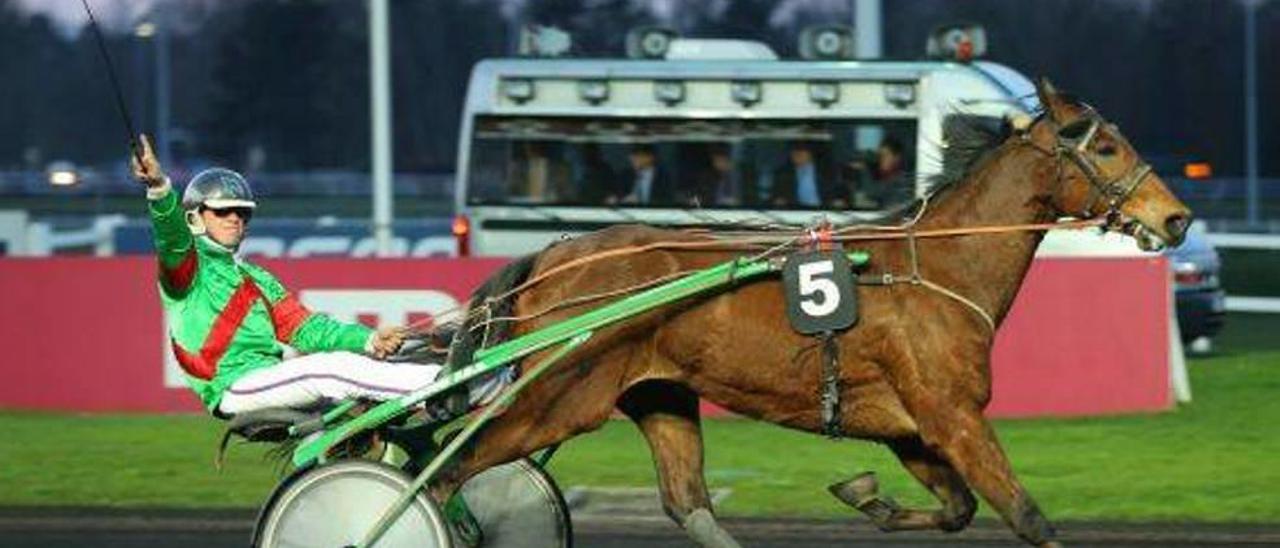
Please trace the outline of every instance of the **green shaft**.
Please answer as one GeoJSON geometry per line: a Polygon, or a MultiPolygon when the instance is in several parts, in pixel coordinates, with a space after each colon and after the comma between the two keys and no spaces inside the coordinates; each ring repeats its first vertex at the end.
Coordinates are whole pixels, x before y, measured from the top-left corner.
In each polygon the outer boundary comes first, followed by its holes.
{"type": "MultiPolygon", "coordinates": [[[[425,388],[400,398],[387,401],[351,420],[325,432],[316,439],[299,447],[293,455],[293,465],[301,467],[317,461],[329,447],[354,434],[376,426],[418,404],[470,380],[528,355],[570,340],[577,336],[689,297],[778,270],[781,263],[763,259],[753,260],[738,258],[628,297],[573,318],[557,323],[487,349],[477,351],[473,363],[439,379],[425,388]]],[[[866,264],[870,256],[864,251],[851,251],[846,254],[854,265],[866,264]]]]}
{"type": "Polygon", "coordinates": [[[589,339],[592,333],[584,332],[567,341],[555,352],[536,365],[514,384],[504,391],[460,432],[453,439],[429,464],[387,510],[358,546],[365,547],[372,546],[390,527],[409,506],[416,495],[471,438],[501,410],[507,407],[517,394],[525,387],[553,365],[589,339]]]}
{"type": "Polygon", "coordinates": [[[645,291],[583,314],[476,353],[476,365],[487,365],[508,362],[538,351],[583,332],[593,330],[709,290],[719,288],[737,281],[754,277],[772,270],[769,261],[747,261],[738,259],[702,271],[645,291]]]}
{"type": "MultiPolygon", "coordinates": [[[[570,319],[549,326],[520,337],[477,352],[474,366],[484,367],[506,363],[570,338],[579,333],[596,329],[697,294],[756,277],[779,269],[781,265],[767,260],[749,260],[738,258],[645,291],[570,319]]],[[[869,254],[862,251],[845,252],[853,265],[860,266],[869,261],[869,254]]]]}

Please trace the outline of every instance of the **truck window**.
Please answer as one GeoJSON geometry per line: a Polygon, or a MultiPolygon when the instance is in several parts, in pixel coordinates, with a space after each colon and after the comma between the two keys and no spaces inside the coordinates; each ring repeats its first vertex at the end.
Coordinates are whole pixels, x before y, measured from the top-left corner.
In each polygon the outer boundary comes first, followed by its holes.
{"type": "Polygon", "coordinates": [[[469,205],[536,205],[613,207],[797,209],[882,209],[911,199],[915,194],[915,146],[916,124],[914,120],[758,120],[613,119],[482,116],[477,118],[470,148],[466,200],[469,205]]]}

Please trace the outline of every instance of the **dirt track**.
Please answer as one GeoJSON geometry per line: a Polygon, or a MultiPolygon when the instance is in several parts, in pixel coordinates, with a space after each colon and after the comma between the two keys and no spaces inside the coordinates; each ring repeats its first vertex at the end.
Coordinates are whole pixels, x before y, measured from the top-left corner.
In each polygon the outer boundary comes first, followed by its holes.
{"type": "MultiPolygon", "coordinates": [[[[244,547],[248,542],[254,516],[250,511],[200,511],[160,510],[144,511],[61,509],[0,509],[0,547],[37,546],[54,548],[160,546],[179,546],[183,548],[224,547],[244,547]]],[[[876,531],[865,521],[760,520],[727,519],[724,524],[744,546],[778,548],[860,546],[944,547],[951,546],[1023,546],[1002,525],[984,520],[956,536],[937,533],[903,533],[888,535],[876,531]]],[[[1160,546],[1280,546],[1280,526],[1064,523],[1059,526],[1062,540],[1069,546],[1143,547],[1160,546]]],[[[690,546],[681,532],[670,521],[647,518],[592,517],[574,520],[576,546],[635,548],[653,546],[690,546]]]]}

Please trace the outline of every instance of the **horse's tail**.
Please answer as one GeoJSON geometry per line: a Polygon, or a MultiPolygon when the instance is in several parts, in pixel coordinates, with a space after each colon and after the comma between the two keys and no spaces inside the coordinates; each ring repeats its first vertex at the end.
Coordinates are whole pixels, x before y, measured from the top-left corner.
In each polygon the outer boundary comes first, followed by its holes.
{"type": "Polygon", "coordinates": [[[500,321],[484,326],[476,325],[488,319],[511,316],[514,305],[515,295],[509,296],[499,301],[489,302],[494,296],[503,295],[524,282],[532,271],[538,255],[537,253],[524,256],[510,263],[491,276],[478,288],[473,292],[468,302],[462,322],[458,327],[450,345],[447,370],[452,370],[469,364],[475,351],[483,344],[492,345],[507,340],[514,326],[508,321],[500,321]],[[476,313],[479,307],[489,307],[488,311],[483,314],[476,313]]]}

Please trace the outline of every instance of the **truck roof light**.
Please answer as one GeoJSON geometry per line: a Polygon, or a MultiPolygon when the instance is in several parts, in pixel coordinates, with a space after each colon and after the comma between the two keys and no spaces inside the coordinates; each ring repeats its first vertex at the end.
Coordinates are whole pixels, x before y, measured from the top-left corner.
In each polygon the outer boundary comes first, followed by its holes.
{"type": "Polygon", "coordinates": [[[668,106],[672,106],[683,101],[685,97],[685,86],[684,82],[676,80],[659,80],[654,82],[654,98],[668,106]]]}
{"type": "Polygon", "coordinates": [[[932,32],[928,39],[926,48],[928,57],[933,58],[967,62],[986,55],[987,49],[987,39],[985,30],[982,26],[974,24],[956,24],[939,27],[932,32]]]}
{"type": "Polygon", "coordinates": [[[556,27],[539,25],[527,25],[521,28],[518,47],[518,55],[532,57],[559,57],[565,54],[571,49],[572,43],[571,36],[566,32],[556,27]]]}
{"type": "Polygon", "coordinates": [[[655,26],[644,26],[633,29],[627,33],[625,41],[627,56],[634,59],[663,59],[666,55],[672,41],[680,35],[670,28],[655,26]]]}
{"type": "Polygon", "coordinates": [[[839,83],[834,81],[816,81],[808,83],[808,92],[811,100],[824,108],[828,107],[838,101],[840,97],[840,90],[839,83]]]}
{"type": "Polygon", "coordinates": [[[900,108],[904,108],[915,101],[915,88],[912,83],[902,82],[897,83],[886,83],[884,87],[884,97],[886,101],[900,108]]]}
{"type": "Polygon", "coordinates": [[[756,81],[735,81],[731,83],[731,96],[733,100],[747,107],[758,102],[762,99],[762,90],[760,82],[756,81]]]}
{"type": "Polygon", "coordinates": [[[817,25],[803,29],[799,38],[799,50],[801,58],[811,60],[827,60],[854,59],[856,55],[856,46],[854,38],[854,29],[846,25],[817,25]]]}
{"type": "Polygon", "coordinates": [[[579,96],[585,101],[593,105],[597,105],[605,101],[609,98],[610,91],[609,84],[606,80],[593,79],[583,80],[578,82],[578,88],[579,96]]]}
{"type": "Polygon", "coordinates": [[[523,78],[503,78],[500,83],[503,95],[512,100],[518,103],[523,103],[534,98],[535,94],[535,88],[534,83],[531,79],[523,78]]]}

